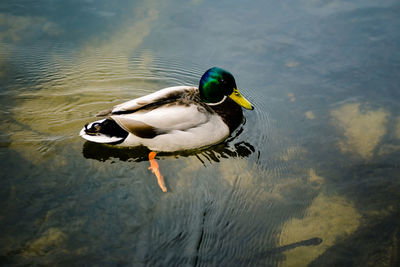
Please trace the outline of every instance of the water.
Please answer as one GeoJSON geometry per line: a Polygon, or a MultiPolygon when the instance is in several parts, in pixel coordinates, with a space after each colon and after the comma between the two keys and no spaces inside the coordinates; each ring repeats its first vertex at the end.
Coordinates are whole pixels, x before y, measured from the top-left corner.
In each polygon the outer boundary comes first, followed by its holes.
{"type": "Polygon", "coordinates": [[[400,75],[400,4],[396,1],[326,1],[322,0],[233,2],[229,1],[113,1],[3,1],[0,5],[0,197],[0,261],[2,265],[33,265],[222,266],[244,265],[253,266],[399,266],[400,134],[400,75]],[[255,106],[255,111],[244,111],[246,122],[223,143],[203,150],[159,154],[158,161],[170,192],[164,193],[159,189],[143,149],[120,149],[87,143],[77,135],[81,127],[94,119],[97,112],[168,86],[197,84],[202,72],[213,66],[222,67],[232,72],[241,91],[255,106]]]}

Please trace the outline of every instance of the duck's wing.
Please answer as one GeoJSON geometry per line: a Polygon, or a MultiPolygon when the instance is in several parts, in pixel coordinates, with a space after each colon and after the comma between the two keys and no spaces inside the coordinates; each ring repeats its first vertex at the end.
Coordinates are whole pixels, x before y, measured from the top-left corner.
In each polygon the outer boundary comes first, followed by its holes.
{"type": "Polygon", "coordinates": [[[197,91],[197,87],[187,86],[177,86],[173,87],[168,87],[147,95],[131,100],[115,106],[111,109],[102,111],[96,115],[102,117],[104,116],[115,115],[131,113],[150,105],[154,106],[161,105],[165,104],[166,102],[170,102],[181,98],[182,96],[190,91],[197,91]]]}
{"type": "Polygon", "coordinates": [[[170,103],[160,106],[154,109],[147,109],[139,110],[136,112],[125,114],[115,114],[110,116],[118,125],[126,131],[142,138],[153,138],[158,135],[169,133],[173,131],[186,131],[193,128],[199,127],[204,124],[207,123],[214,114],[210,113],[207,109],[200,105],[194,104],[182,105],[178,103],[170,103]]]}

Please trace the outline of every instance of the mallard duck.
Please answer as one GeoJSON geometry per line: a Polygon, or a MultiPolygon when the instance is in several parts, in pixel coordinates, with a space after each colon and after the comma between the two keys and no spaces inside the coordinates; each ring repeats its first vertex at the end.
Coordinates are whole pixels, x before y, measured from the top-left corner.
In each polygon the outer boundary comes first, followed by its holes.
{"type": "Polygon", "coordinates": [[[170,152],[193,149],[209,146],[223,141],[238,127],[243,120],[243,115],[241,106],[250,110],[254,109],[250,102],[243,97],[238,90],[233,76],[228,71],[215,67],[206,71],[201,78],[198,88],[190,86],[178,86],[162,89],[156,92],[118,105],[109,110],[97,114],[106,118],[85,125],[80,132],[80,136],[89,141],[122,146],[145,146],[152,150],[149,154],[150,165],[149,169],[156,175],[160,188],[166,193],[167,189],[163,177],[155,160],[156,151],[170,152]]]}
{"type": "Polygon", "coordinates": [[[254,109],[251,103],[242,96],[238,90],[233,75],[224,69],[215,67],[206,71],[201,78],[198,88],[190,86],[178,86],[166,88],[153,93],[115,106],[111,109],[97,114],[106,118],[85,125],[80,132],[80,136],[89,141],[122,146],[145,146],[154,151],[172,152],[199,148],[209,146],[225,140],[233,130],[239,126],[243,119],[241,106],[250,110],[254,109]]]}

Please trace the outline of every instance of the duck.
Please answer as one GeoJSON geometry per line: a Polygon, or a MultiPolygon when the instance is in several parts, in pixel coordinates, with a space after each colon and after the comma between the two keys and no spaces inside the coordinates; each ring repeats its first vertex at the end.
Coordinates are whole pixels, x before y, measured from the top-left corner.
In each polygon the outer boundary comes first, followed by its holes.
{"type": "Polygon", "coordinates": [[[254,110],[253,106],[238,90],[233,75],[222,68],[214,67],[206,71],[202,76],[198,87],[190,86],[177,86],[165,88],[145,96],[134,99],[115,106],[111,110],[102,111],[96,115],[104,118],[85,125],[80,132],[80,136],[89,141],[99,143],[129,147],[144,146],[153,151],[162,152],[173,152],[201,148],[216,144],[226,139],[241,123],[243,119],[242,107],[249,110],[254,110]]]}
{"type": "MultiPolygon", "coordinates": [[[[222,142],[243,122],[243,115],[242,108],[253,111],[254,107],[239,91],[234,78],[230,72],[218,67],[212,67],[205,72],[200,79],[199,86],[177,86],[165,88],[155,92],[117,105],[96,115],[103,118],[84,125],[79,134],[83,138],[88,141],[118,146],[131,147],[144,146],[152,151],[149,155],[152,171],[157,172],[154,162],[155,152],[172,152],[204,148],[222,142]]],[[[158,178],[159,184],[164,182],[158,178]]]]}

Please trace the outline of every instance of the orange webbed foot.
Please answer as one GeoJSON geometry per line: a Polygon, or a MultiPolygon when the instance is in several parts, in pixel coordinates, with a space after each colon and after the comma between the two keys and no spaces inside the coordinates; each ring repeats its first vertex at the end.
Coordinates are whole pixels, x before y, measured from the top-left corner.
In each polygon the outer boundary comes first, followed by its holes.
{"type": "Polygon", "coordinates": [[[150,163],[150,167],[148,169],[152,171],[155,175],[157,178],[158,183],[160,187],[163,192],[167,192],[167,188],[166,188],[164,179],[159,170],[159,166],[156,160],[155,161],[156,152],[152,152],[154,151],[150,152],[148,156],[149,158],[150,163]]]}

